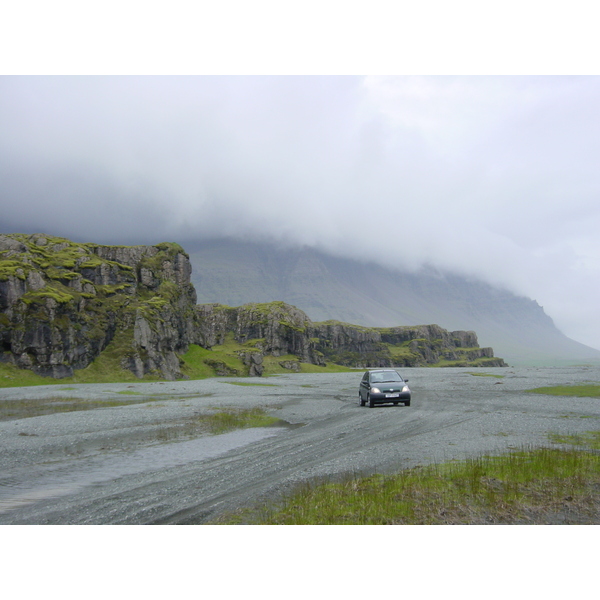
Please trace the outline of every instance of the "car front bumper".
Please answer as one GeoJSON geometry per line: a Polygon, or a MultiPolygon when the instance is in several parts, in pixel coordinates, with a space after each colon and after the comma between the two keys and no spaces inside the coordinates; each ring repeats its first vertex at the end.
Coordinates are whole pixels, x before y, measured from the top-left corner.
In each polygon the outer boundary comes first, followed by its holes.
{"type": "Polygon", "coordinates": [[[411,396],[410,392],[378,393],[373,393],[371,392],[369,396],[372,401],[376,403],[389,403],[406,401],[410,401],[411,396]]]}

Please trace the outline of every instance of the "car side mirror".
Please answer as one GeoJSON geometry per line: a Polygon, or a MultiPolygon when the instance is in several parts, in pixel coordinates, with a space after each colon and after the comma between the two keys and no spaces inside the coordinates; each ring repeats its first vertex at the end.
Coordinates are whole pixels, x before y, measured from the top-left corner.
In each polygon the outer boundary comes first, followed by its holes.
{"type": "Polygon", "coordinates": [[[408,379],[404,379],[405,383],[406,382],[410,381],[408,379]]]}

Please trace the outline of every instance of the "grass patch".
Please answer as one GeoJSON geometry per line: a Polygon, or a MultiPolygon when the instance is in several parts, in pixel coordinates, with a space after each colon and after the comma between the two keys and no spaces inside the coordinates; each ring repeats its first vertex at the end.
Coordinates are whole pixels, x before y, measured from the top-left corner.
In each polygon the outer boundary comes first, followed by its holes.
{"type": "Polygon", "coordinates": [[[265,383],[242,382],[228,382],[224,381],[226,382],[222,382],[230,385],[245,386],[254,386],[273,387],[279,387],[275,384],[265,383]]]}
{"type": "Polygon", "coordinates": [[[324,366],[315,365],[310,363],[300,363],[301,370],[299,371],[302,373],[336,373],[351,372],[355,372],[355,369],[333,363],[328,363],[324,366]]]}
{"type": "Polygon", "coordinates": [[[162,427],[156,434],[156,438],[160,441],[171,441],[183,438],[190,438],[208,434],[216,435],[239,429],[271,426],[281,421],[267,414],[262,407],[254,407],[249,409],[231,408],[219,409],[212,413],[197,415],[172,425],[162,427]]]}
{"type": "Polygon", "coordinates": [[[400,364],[404,364],[404,360],[411,362],[418,361],[422,361],[422,356],[412,351],[409,346],[410,342],[408,341],[401,344],[383,343],[383,344],[388,350],[391,357],[400,364]]]}
{"type": "Polygon", "coordinates": [[[4,388],[13,387],[20,387],[46,385],[56,383],[65,384],[65,379],[59,381],[49,378],[40,376],[27,369],[20,369],[13,365],[5,363],[0,363],[0,387],[4,388]]]}
{"type": "Polygon", "coordinates": [[[476,459],[412,468],[393,475],[352,476],[343,481],[304,484],[295,493],[275,506],[247,511],[224,519],[226,523],[242,522],[254,524],[459,524],[561,523],[571,515],[575,522],[596,522],[600,503],[600,455],[588,451],[572,449],[539,448],[518,451],[502,456],[483,456],[476,459]]]}
{"type": "Polygon", "coordinates": [[[268,415],[262,407],[254,407],[247,409],[241,409],[235,408],[220,410],[210,415],[203,416],[199,417],[208,427],[211,433],[215,434],[222,433],[235,429],[259,427],[264,427],[272,425],[280,421],[279,419],[268,415]]]}
{"type": "MultiPolygon", "coordinates": [[[[235,341],[233,333],[228,333],[223,344],[215,345],[209,350],[192,344],[188,351],[182,358],[184,365],[182,372],[191,379],[199,379],[218,376],[248,376],[249,370],[248,366],[241,360],[240,355],[256,350],[257,345],[260,345],[261,339],[251,339],[242,344],[235,341]]],[[[342,372],[348,370],[338,365],[330,365],[323,367],[300,362],[297,356],[293,355],[276,356],[267,355],[263,357],[263,377],[296,372],[342,372]],[[281,363],[295,364],[298,368],[285,368],[281,363]]]]}
{"type": "Polygon", "coordinates": [[[600,384],[587,384],[585,385],[577,385],[555,386],[542,387],[526,390],[527,392],[546,395],[560,396],[581,397],[600,398],[600,384]]]}
{"type": "Polygon", "coordinates": [[[469,372],[469,375],[483,377],[487,377],[498,378],[500,379],[506,377],[503,375],[499,375],[495,374],[485,373],[469,372]]]}
{"type": "Polygon", "coordinates": [[[183,362],[182,371],[185,375],[191,379],[202,379],[212,377],[215,375],[214,370],[204,361],[208,358],[213,357],[214,353],[210,350],[206,349],[192,343],[189,347],[188,352],[181,356],[183,362]]]}
{"type": "Polygon", "coordinates": [[[184,354],[181,358],[183,362],[182,371],[185,375],[191,379],[202,379],[217,376],[244,376],[248,375],[248,369],[238,355],[239,351],[248,350],[248,348],[236,342],[233,338],[233,333],[227,336],[224,344],[215,346],[211,349],[206,349],[196,345],[190,345],[188,352],[184,354]]]}
{"type": "Polygon", "coordinates": [[[571,434],[567,435],[559,434],[549,434],[549,438],[553,443],[562,444],[566,444],[574,446],[581,446],[596,450],[600,450],[600,431],[590,431],[580,434],[571,434]]]}

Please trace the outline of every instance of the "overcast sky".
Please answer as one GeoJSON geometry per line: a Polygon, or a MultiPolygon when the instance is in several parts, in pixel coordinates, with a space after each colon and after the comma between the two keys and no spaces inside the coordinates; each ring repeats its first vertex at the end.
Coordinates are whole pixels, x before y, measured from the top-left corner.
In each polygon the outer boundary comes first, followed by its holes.
{"type": "Polygon", "coordinates": [[[58,77],[0,76],[0,232],[40,231],[83,241],[124,244],[176,241],[183,244],[220,235],[312,245],[338,255],[377,261],[389,266],[414,269],[426,264],[481,278],[538,301],[566,335],[600,349],[600,175],[600,77],[563,76],[353,77],[339,76],[58,77]]]}

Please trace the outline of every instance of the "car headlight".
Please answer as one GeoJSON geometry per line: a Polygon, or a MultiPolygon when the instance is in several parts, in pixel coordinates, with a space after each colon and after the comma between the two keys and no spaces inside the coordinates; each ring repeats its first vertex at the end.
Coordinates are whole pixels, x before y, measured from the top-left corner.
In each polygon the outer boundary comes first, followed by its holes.
{"type": "Polygon", "coordinates": [[[371,393],[381,393],[380,389],[379,389],[375,387],[371,387],[371,390],[370,388],[371,393]]]}
{"type": "Polygon", "coordinates": [[[410,392],[409,388],[406,384],[401,391],[405,393],[410,392]]]}

